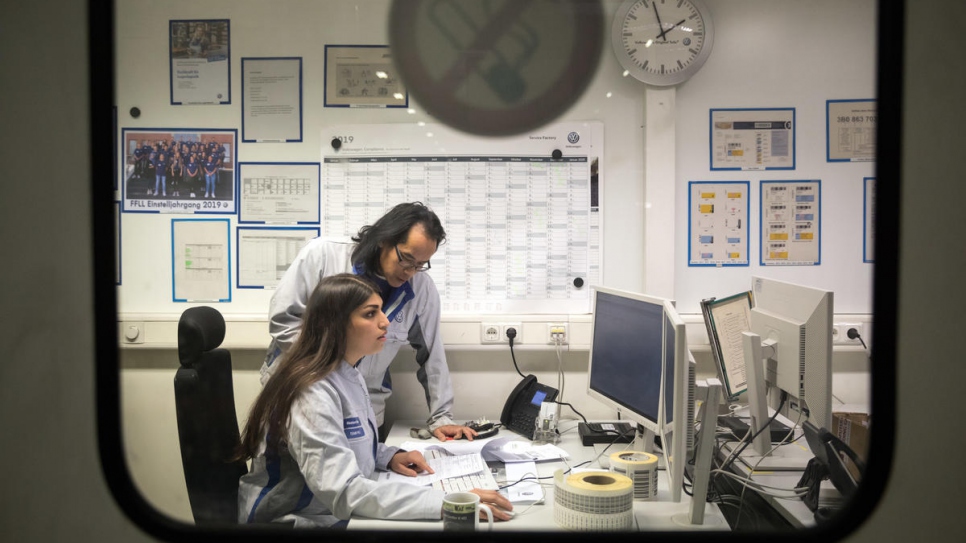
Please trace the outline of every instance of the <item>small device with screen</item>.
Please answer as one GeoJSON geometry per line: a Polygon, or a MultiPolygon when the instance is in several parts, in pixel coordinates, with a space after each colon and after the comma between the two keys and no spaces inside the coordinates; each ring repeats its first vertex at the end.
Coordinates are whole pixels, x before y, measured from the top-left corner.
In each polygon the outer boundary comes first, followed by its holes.
{"type": "Polygon", "coordinates": [[[541,404],[546,400],[551,401],[555,399],[558,393],[556,389],[539,383],[532,373],[519,382],[507,399],[500,420],[504,427],[529,438],[533,439],[536,419],[540,412],[541,404]]]}

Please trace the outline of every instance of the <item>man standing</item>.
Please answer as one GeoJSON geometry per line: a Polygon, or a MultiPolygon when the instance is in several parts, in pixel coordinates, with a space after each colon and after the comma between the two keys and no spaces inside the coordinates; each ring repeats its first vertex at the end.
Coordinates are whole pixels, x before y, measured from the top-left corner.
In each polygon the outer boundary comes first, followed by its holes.
{"type": "Polygon", "coordinates": [[[355,366],[364,376],[382,436],[386,431],[384,420],[386,400],[393,393],[389,366],[401,347],[407,343],[413,347],[418,365],[417,378],[425,390],[430,414],[427,420],[430,431],[439,439],[466,437],[471,440],[477,433],[472,429],[454,424],[452,418],[453,392],[440,333],[440,303],[438,291],[431,277],[424,272],[430,269],[430,260],[445,239],[445,232],[437,215],[421,202],[398,204],[373,224],[365,226],[351,240],[314,239],[304,247],[281,279],[270,304],[269,325],[273,340],[261,370],[261,383],[265,384],[274,371],[277,358],[292,345],[299,331],[309,295],[322,277],[347,272],[365,275],[379,286],[384,304],[382,310],[390,321],[385,348],[378,354],[366,356],[355,366]]]}

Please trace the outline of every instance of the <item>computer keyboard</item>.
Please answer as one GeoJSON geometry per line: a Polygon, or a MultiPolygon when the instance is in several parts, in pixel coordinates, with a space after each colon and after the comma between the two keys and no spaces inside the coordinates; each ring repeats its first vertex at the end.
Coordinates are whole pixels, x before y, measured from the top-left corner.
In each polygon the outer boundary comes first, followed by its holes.
{"type": "Polygon", "coordinates": [[[458,470],[466,474],[457,476],[436,479],[430,484],[434,488],[448,492],[454,492],[471,490],[475,488],[498,490],[499,486],[481,455],[477,454],[463,455],[448,458],[449,461],[459,463],[458,470]]]}
{"type": "Polygon", "coordinates": [[[498,490],[499,486],[491,473],[488,469],[485,471],[465,476],[443,479],[436,481],[432,484],[433,488],[447,492],[456,492],[467,491],[478,488],[485,489],[498,490]]]}

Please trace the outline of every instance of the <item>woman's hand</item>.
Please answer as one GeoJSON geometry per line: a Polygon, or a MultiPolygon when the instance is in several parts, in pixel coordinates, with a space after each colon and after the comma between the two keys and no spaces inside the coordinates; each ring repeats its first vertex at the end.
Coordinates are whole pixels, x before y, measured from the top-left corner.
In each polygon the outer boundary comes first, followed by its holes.
{"type": "Polygon", "coordinates": [[[411,477],[415,477],[420,473],[425,472],[430,474],[434,473],[433,469],[428,465],[423,455],[418,451],[400,451],[395,454],[390,461],[388,467],[393,471],[400,474],[411,477]]]}
{"type": "MultiPolygon", "coordinates": [[[[502,521],[510,520],[513,516],[507,511],[512,511],[513,507],[511,502],[503,495],[496,490],[474,489],[469,491],[481,497],[481,503],[488,505],[493,512],[495,520],[502,521]]],[[[485,519],[485,512],[480,508],[480,520],[485,519]]]]}
{"type": "Polygon", "coordinates": [[[440,441],[445,441],[448,439],[460,439],[465,437],[467,440],[471,441],[477,436],[477,432],[465,426],[455,425],[445,425],[437,428],[433,431],[433,435],[440,441]]]}

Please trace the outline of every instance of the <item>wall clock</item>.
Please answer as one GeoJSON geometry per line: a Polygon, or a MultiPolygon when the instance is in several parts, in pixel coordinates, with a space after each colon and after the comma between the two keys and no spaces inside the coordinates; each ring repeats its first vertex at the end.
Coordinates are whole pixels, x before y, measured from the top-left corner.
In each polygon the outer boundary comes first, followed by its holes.
{"type": "Polygon", "coordinates": [[[612,28],[612,45],[617,58],[628,74],[647,84],[664,87],[676,85],[685,81],[697,72],[704,64],[712,51],[714,28],[710,12],[701,0],[625,0],[617,11],[612,28]]]}

